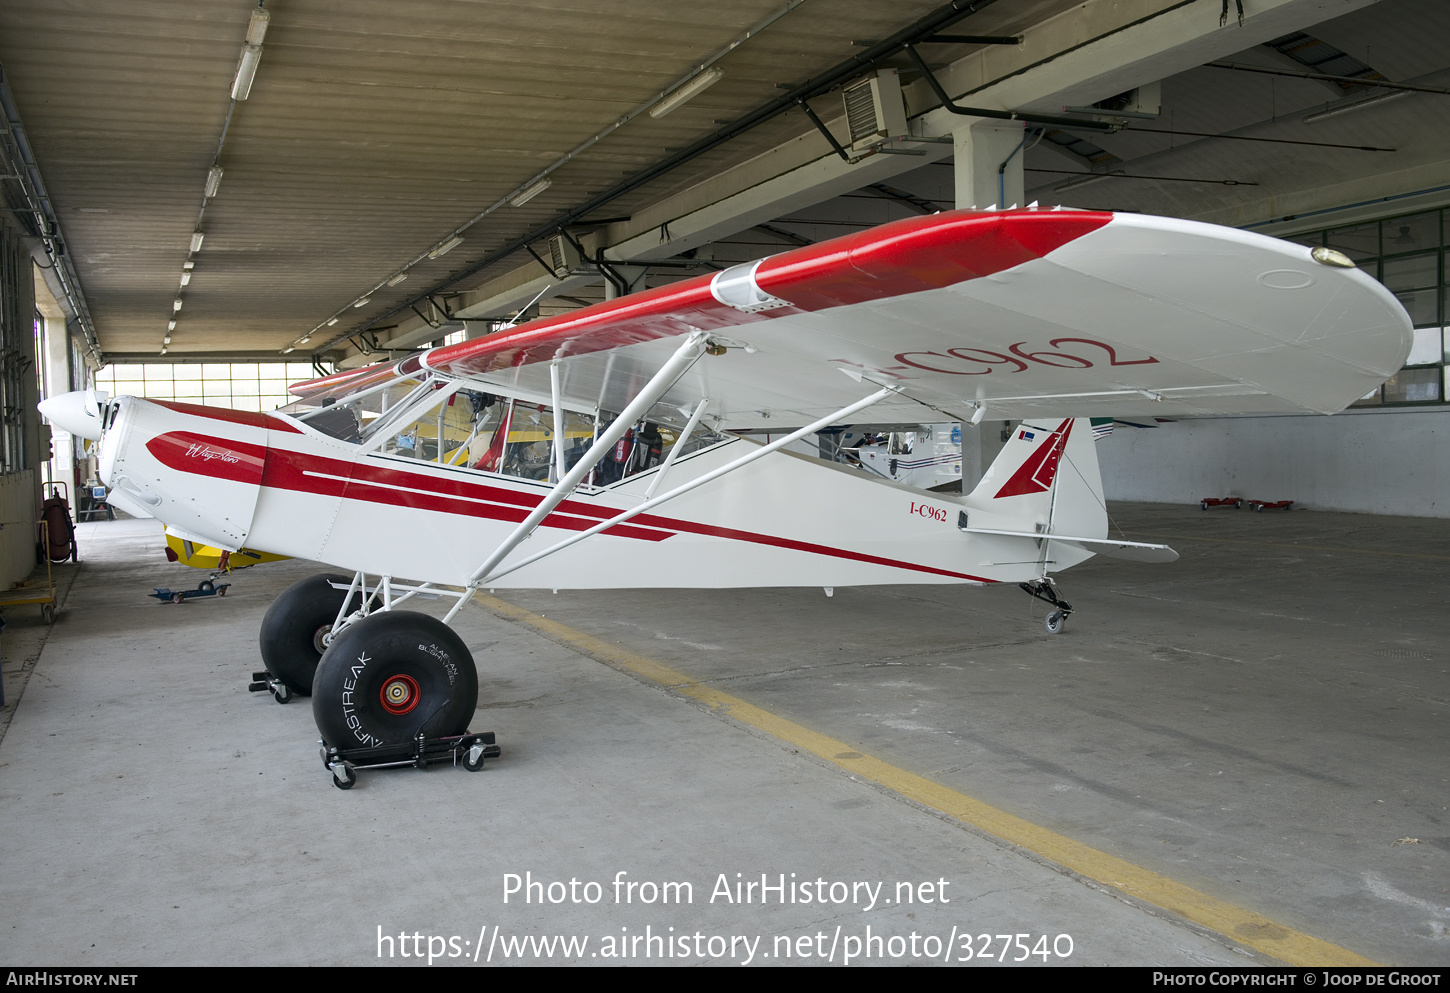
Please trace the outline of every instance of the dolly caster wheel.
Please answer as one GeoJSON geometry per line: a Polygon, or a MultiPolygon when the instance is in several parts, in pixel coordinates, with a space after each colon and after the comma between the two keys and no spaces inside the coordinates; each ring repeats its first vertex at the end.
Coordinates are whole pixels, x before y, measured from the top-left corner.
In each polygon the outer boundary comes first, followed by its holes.
{"type": "Polygon", "coordinates": [[[465,769],[471,772],[478,772],[483,768],[485,757],[485,749],[484,744],[480,743],[472,746],[464,757],[463,764],[465,769]]]}

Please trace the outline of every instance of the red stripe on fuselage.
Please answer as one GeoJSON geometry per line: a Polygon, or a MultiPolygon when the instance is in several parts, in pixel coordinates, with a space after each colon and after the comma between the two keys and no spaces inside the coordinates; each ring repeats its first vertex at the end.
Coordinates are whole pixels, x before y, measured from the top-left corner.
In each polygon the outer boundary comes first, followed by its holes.
{"type": "Polygon", "coordinates": [[[185,431],[165,432],[149,440],[145,447],[159,461],[170,468],[201,475],[254,485],[262,482],[264,461],[268,450],[265,446],[229,441],[185,431]]]}
{"type": "MultiPolygon", "coordinates": [[[[542,498],[497,487],[385,467],[369,461],[349,462],[273,448],[269,452],[261,486],[461,516],[521,523],[542,498]]],[[[579,532],[593,526],[604,517],[593,513],[583,518],[563,506],[544,520],[543,526],[579,532]]],[[[674,533],[623,524],[605,530],[605,534],[659,542],[674,533]]]]}
{"type": "MultiPolygon", "coordinates": [[[[983,583],[993,583],[998,581],[972,575],[915,563],[906,562],[798,540],[694,522],[671,520],[670,525],[679,531],[762,544],[907,570],[983,583]]],[[[668,520],[641,514],[633,520],[650,523],[668,520]]]]}
{"type": "Polygon", "coordinates": [[[260,428],[298,434],[302,433],[300,429],[284,419],[257,412],[243,411],[198,405],[175,401],[150,399],[146,401],[178,412],[195,416],[260,428]]]}

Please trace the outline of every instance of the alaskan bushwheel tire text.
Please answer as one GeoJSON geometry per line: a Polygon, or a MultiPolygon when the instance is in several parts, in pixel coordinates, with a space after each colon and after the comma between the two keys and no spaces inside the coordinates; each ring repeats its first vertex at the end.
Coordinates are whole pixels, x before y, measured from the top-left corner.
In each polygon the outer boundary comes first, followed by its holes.
{"type": "Polygon", "coordinates": [[[311,693],[315,671],[323,653],[322,636],[329,631],[347,595],[347,591],[334,589],[331,582],[350,583],[351,577],[333,574],[321,574],[299,581],[288,588],[270,605],[261,624],[260,649],[265,668],[297,694],[306,695],[311,693]]]}
{"type": "Polygon", "coordinates": [[[313,715],[325,743],[343,749],[408,743],[420,733],[428,738],[464,733],[476,710],[478,691],[477,674],[470,652],[456,633],[437,619],[419,612],[397,611],[376,612],[344,629],[334,640],[318,666],[312,689],[313,715]]]}

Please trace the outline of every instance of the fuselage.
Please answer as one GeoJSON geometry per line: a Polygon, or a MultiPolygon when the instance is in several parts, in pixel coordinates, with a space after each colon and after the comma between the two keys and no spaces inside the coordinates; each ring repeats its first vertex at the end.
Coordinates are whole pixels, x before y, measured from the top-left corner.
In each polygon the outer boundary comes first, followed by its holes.
{"type": "MultiPolygon", "coordinates": [[[[107,404],[99,470],[117,508],[161,519],[175,535],[233,550],[241,547],[320,561],[350,570],[460,586],[548,493],[553,484],[427,456],[420,442],[411,451],[330,437],[299,418],[122,397],[107,404]]],[[[972,508],[973,499],[918,491],[822,461],[781,451],[773,453],[662,506],[487,584],[503,587],[568,588],[804,586],[1021,581],[1042,575],[1042,563],[1022,554],[1020,539],[1007,554],[987,540],[958,531],[958,514],[971,507],[979,522],[992,518],[991,507],[972,508]]],[[[556,509],[513,556],[530,554],[642,503],[661,466],[608,485],[582,487],[556,509]]],[[[668,490],[751,451],[753,441],[731,437],[679,458],[669,469],[668,490]]]]}

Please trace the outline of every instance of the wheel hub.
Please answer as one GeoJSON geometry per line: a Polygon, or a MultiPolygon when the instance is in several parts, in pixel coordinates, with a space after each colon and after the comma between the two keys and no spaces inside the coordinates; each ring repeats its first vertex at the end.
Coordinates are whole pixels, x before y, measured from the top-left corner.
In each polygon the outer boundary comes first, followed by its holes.
{"type": "Polygon", "coordinates": [[[328,623],[320,627],[314,632],[313,641],[313,645],[319,656],[324,653],[331,642],[332,638],[332,624],[328,623]]]}
{"type": "Polygon", "coordinates": [[[420,698],[420,689],[416,680],[406,674],[397,674],[384,681],[380,691],[380,702],[385,711],[393,715],[405,715],[416,707],[420,698]]]}

